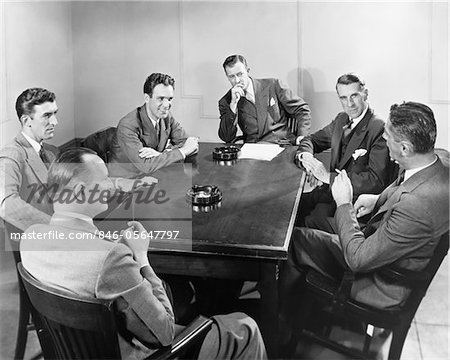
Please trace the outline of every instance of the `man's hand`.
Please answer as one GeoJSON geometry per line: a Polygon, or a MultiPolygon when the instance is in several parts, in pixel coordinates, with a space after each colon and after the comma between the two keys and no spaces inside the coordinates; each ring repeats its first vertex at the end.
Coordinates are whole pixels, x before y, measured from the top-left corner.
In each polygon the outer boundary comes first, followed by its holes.
{"type": "Polygon", "coordinates": [[[330,174],[325,167],[323,163],[314,157],[313,157],[311,153],[310,156],[303,156],[301,160],[301,162],[304,167],[308,173],[312,173],[314,177],[321,181],[323,183],[329,184],[330,182],[330,174]]]}
{"type": "Polygon", "coordinates": [[[303,189],[303,193],[308,193],[312,191],[317,187],[321,186],[323,184],[321,181],[314,177],[315,176],[311,173],[307,173],[305,181],[306,181],[305,185],[303,189]]]}
{"type": "Polygon", "coordinates": [[[361,194],[356,201],[354,205],[355,210],[358,218],[366,215],[372,212],[379,197],[379,195],[369,194],[361,194]]]}
{"type": "Polygon", "coordinates": [[[122,238],[121,242],[129,247],[133,253],[135,259],[141,267],[149,264],[148,260],[147,253],[149,246],[150,239],[146,230],[141,223],[135,221],[131,221],[127,223],[129,227],[121,232],[122,238]]]}
{"type": "Polygon", "coordinates": [[[241,84],[239,83],[240,84],[236,84],[231,90],[231,96],[230,109],[234,112],[232,113],[236,113],[237,106],[238,102],[242,96],[245,96],[244,91],[241,84]]]}
{"type": "Polygon", "coordinates": [[[155,178],[151,176],[145,176],[144,178],[138,179],[116,178],[114,182],[117,191],[118,190],[124,192],[132,192],[139,188],[143,186],[148,186],[154,183],[158,183],[158,179],[155,178]]]}
{"type": "Polygon", "coordinates": [[[191,155],[197,152],[198,152],[199,146],[198,142],[198,138],[194,137],[188,137],[185,142],[180,148],[181,151],[187,156],[191,155]]]}
{"type": "Polygon", "coordinates": [[[142,158],[152,158],[161,155],[161,152],[158,151],[150,147],[144,147],[139,150],[139,157],[142,158]]]}
{"type": "Polygon", "coordinates": [[[347,175],[346,171],[342,170],[334,180],[333,184],[331,187],[332,194],[335,201],[337,207],[344,204],[352,203],[353,194],[353,190],[351,182],[347,175]]]}

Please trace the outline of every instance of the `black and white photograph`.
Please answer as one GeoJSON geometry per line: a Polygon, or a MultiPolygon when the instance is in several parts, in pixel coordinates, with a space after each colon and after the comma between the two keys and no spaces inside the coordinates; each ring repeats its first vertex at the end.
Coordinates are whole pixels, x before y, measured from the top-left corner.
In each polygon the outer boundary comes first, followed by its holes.
{"type": "Polygon", "coordinates": [[[444,0],[403,1],[221,0],[0,0],[1,93],[0,144],[0,359],[145,359],[256,360],[260,359],[337,360],[445,360],[449,358],[449,185],[450,147],[449,2],[444,0]]]}

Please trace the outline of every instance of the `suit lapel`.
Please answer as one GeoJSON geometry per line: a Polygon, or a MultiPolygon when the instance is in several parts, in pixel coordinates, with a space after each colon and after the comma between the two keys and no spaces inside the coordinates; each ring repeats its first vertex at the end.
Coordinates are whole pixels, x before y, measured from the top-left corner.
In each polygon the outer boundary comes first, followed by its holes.
{"type": "MultiPolygon", "coordinates": [[[[373,113],[369,107],[364,117],[354,130],[353,134],[348,144],[345,152],[343,156],[340,160],[338,164],[339,169],[343,168],[348,161],[355,150],[359,147],[366,135],[366,131],[370,120],[373,114],[373,113]]],[[[341,133],[342,137],[343,130],[342,128],[341,133]]]]}
{"type": "Polygon", "coordinates": [[[38,180],[40,181],[43,186],[46,186],[48,172],[47,168],[37,153],[31,145],[25,138],[22,133],[19,133],[16,138],[16,143],[23,148],[26,154],[26,158],[25,160],[35,175],[38,180]]]}
{"type": "Polygon", "coordinates": [[[349,118],[346,113],[342,113],[342,115],[336,120],[336,124],[332,135],[331,144],[331,152],[330,169],[335,170],[338,165],[339,156],[340,154],[341,140],[343,133],[343,126],[347,123],[349,118]]]}
{"type": "Polygon", "coordinates": [[[262,136],[264,130],[265,122],[267,117],[267,113],[269,93],[269,86],[264,86],[260,80],[255,79],[251,79],[253,83],[255,96],[255,105],[257,113],[258,129],[258,139],[262,136]]]}
{"type": "Polygon", "coordinates": [[[422,170],[415,174],[398,186],[397,189],[392,192],[393,184],[386,189],[380,196],[386,198],[375,215],[376,216],[379,214],[384,213],[388,210],[392,208],[393,204],[399,201],[400,198],[403,193],[408,193],[414,190],[418,186],[432,177],[443,166],[440,160],[438,158],[435,163],[427,168],[422,170]],[[391,191],[391,194],[388,192],[391,191]]]}

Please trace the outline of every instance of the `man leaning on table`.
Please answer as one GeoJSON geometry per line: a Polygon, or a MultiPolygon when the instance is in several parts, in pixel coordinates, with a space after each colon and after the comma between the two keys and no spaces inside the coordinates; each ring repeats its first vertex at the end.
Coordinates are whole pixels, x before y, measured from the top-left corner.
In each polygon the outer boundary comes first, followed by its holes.
{"type": "Polygon", "coordinates": [[[310,110],[308,104],[294,93],[278,79],[269,78],[265,79],[255,79],[250,77],[246,59],[241,55],[231,55],[224,60],[223,68],[232,87],[219,101],[220,125],[218,133],[220,138],[227,143],[235,141],[238,124],[243,133],[244,142],[254,143],[259,142],[284,143],[296,144],[301,138],[309,133],[311,122],[310,110]],[[297,122],[297,133],[293,134],[290,130],[288,124],[288,117],[294,118],[297,122]]]}
{"type": "MultiPolygon", "coordinates": [[[[17,98],[15,106],[17,115],[21,125],[21,130],[10,144],[6,145],[0,152],[0,198],[1,208],[0,217],[6,221],[6,229],[8,233],[23,231],[31,225],[37,223],[48,223],[53,212],[53,208],[47,193],[47,174],[48,168],[57,155],[59,151],[56,147],[45,142],[53,138],[58,122],[56,115],[58,111],[55,93],[42,88],[29,88],[22,92],[17,98]]],[[[136,183],[128,179],[116,178],[113,182],[119,191],[131,191],[136,183]]],[[[141,184],[157,181],[153,178],[147,177],[141,181],[141,184]]]]}
{"type": "Polygon", "coordinates": [[[174,95],[175,80],[167,74],[154,73],[147,77],[143,87],[144,97],[144,104],[131,112],[121,119],[117,128],[117,135],[113,142],[111,159],[108,165],[111,175],[129,177],[144,174],[152,173],[161,168],[176,162],[182,161],[188,156],[198,152],[198,139],[194,137],[189,137],[180,124],[175,120],[170,111],[174,95]]]}
{"type": "MultiPolygon", "coordinates": [[[[118,242],[101,238],[92,218],[107,209],[106,195],[113,190],[106,165],[92,150],[81,148],[68,150],[60,155],[49,169],[48,184],[52,191],[55,211],[49,224],[33,225],[24,233],[20,248],[24,268],[36,279],[50,286],[83,297],[116,301],[119,343],[123,359],[143,359],[160,347],[170,345],[176,333],[183,327],[175,325],[172,307],[162,283],[150,265],[148,256],[149,236],[141,224],[131,220],[118,242]]],[[[256,322],[242,313],[214,316],[214,323],[204,341],[199,354],[199,359],[266,359],[264,344],[256,322]]]]}
{"type": "Polygon", "coordinates": [[[361,194],[353,206],[353,190],[351,180],[344,169],[336,178],[331,188],[337,208],[334,218],[330,218],[328,232],[306,228],[298,228],[294,231],[287,263],[281,275],[283,307],[282,318],[286,321],[291,318],[302,291],[297,284],[303,273],[302,267],[311,267],[330,278],[339,280],[345,270],[349,269],[356,273],[350,296],[358,301],[379,308],[391,308],[403,304],[410,291],[401,285],[389,283],[376,269],[393,263],[396,267],[411,270],[421,270],[426,266],[432,256],[441,236],[449,230],[449,170],[434,153],[434,147],[436,136],[436,124],[432,110],[424,104],[409,102],[399,105],[392,105],[384,134],[391,157],[400,164],[400,174],[396,181],[383,191],[380,195],[370,194],[361,194]],[[367,214],[372,216],[365,227],[359,227],[358,218],[367,214]]]}
{"type": "Polygon", "coordinates": [[[384,122],[369,105],[368,98],[368,90],[363,79],[355,73],[348,73],[339,77],[336,84],[336,91],[344,111],[339,113],[333,121],[320,130],[302,139],[299,145],[296,156],[296,162],[306,169],[308,173],[308,185],[310,192],[305,191],[302,195],[302,200],[297,219],[299,226],[320,227],[316,222],[323,216],[333,216],[335,208],[329,184],[332,184],[333,180],[337,174],[336,170],[345,169],[352,182],[354,199],[363,193],[380,193],[397,174],[397,167],[390,159],[386,141],[383,137],[384,122]],[[313,155],[331,148],[330,171],[313,155]]]}

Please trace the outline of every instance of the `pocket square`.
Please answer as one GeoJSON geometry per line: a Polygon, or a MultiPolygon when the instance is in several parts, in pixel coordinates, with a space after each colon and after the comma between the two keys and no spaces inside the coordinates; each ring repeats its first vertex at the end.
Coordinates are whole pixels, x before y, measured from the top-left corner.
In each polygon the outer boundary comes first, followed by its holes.
{"type": "Polygon", "coordinates": [[[361,156],[364,156],[367,152],[367,150],[365,149],[356,149],[352,155],[353,159],[355,160],[361,156]]]}
{"type": "Polygon", "coordinates": [[[271,107],[275,105],[276,103],[273,97],[272,97],[269,102],[269,106],[271,106],[271,107]]]}

